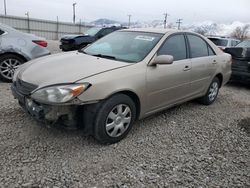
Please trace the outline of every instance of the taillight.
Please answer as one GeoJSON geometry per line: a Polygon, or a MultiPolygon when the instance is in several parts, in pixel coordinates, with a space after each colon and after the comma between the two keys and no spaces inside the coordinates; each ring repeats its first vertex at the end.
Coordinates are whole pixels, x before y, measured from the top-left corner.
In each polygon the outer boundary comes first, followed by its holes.
{"type": "Polygon", "coordinates": [[[48,43],[46,41],[36,40],[31,41],[35,43],[38,45],[43,47],[47,47],[48,45],[48,43]]]}

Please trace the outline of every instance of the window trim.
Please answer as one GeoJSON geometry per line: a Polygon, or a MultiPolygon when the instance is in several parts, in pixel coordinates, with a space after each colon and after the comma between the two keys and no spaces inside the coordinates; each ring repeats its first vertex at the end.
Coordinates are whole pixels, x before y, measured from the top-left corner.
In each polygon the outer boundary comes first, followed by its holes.
{"type": "Polygon", "coordinates": [[[174,33],[170,35],[163,41],[161,45],[158,49],[156,53],[155,54],[157,58],[158,54],[158,53],[163,46],[166,42],[168,40],[172,37],[178,35],[183,35],[185,42],[186,54],[186,58],[184,59],[173,61],[175,62],[184,60],[189,59],[189,53],[188,46],[188,42],[185,35],[185,32],[177,32],[179,33],[174,33]]]}
{"type": "Polygon", "coordinates": [[[189,52],[189,58],[192,59],[204,57],[211,57],[209,56],[209,52],[208,48],[210,47],[212,51],[212,52],[215,54],[210,56],[216,56],[217,55],[214,50],[205,39],[204,39],[200,36],[194,33],[188,33],[186,32],[185,34],[187,39],[189,52]],[[194,57],[192,57],[191,49],[190,42],[188,38],[188,35],[192,35],[198,37],[206,43],[207,47],[208,56],[194,57]]]}

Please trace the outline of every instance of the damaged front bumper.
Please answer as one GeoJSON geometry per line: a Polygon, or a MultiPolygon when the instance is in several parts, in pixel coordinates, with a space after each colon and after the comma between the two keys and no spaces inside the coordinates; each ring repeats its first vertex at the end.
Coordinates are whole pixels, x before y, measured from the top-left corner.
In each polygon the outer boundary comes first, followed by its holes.
{"type": "Polygon", "coordinates": [[[48,125],[61,125],[68,128],[73,129],[77,128],[82,121],[81,120],[79,116],[83,108],[79,105],[49,105],[41,104],[33,100],[28,96],[26,96],[19,92],[18,91],[14,85],[12,85],[11,88],[13,96],[18,100],[20,105],[25,111],[26,112],[38,121],[48,125]]]}

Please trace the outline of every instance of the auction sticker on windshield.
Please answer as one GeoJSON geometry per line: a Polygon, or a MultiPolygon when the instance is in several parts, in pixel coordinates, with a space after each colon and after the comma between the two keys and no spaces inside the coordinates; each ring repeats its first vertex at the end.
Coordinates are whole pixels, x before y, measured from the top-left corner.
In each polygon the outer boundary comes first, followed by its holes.
{"type": "Polygon", "coordinates": [[[141,36],[138,36],[134,39],[139,40],[151,41],[151,42],[156,38],[148,36],[144,36],[140,35],[141,36]]]}

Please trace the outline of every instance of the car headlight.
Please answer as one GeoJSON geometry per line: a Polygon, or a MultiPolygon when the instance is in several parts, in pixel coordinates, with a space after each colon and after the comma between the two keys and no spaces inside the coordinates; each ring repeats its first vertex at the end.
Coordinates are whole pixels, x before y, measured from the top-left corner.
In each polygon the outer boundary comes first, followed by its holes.
{"type": "Polygon", "coordinates": [[[82,93],[87,90],[90,85],[91,84],[73,84],[71,85],[65,85],[53,86],[45,88],[43,88],[34,92],[31,96],[31,98],[38,102],[45,103],[65,103],[70,101],[78,96],[82,93]]]}

